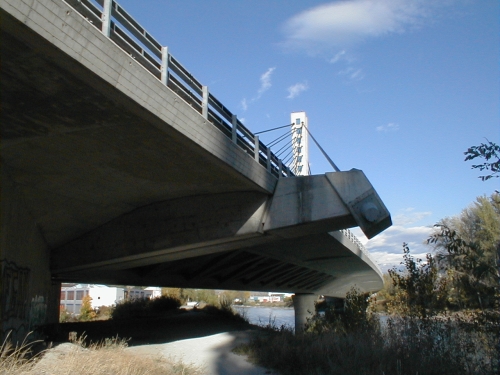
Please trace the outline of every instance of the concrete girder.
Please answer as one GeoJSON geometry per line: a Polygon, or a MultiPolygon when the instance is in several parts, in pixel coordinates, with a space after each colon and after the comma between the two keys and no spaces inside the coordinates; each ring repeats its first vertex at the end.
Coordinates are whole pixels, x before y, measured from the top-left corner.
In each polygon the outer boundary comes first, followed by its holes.
{"type": "Polygon", "coordinates": [[[336,296],[345,294],[354,283],[367,290],[375,290],[381,287],[381,275],[374,263],[356,244],[337,231],[356,225],[358,220],[366,220],[362,211],[353,213],[352,202],[361,202],[368,197],[378,211],[369,215],[377,220],[363,224],[366,231],[375,232],[370,225],[375,224],[377,230],[390,224],[390,216],[361,170],[353,170],[323,175],[295,177],[279,180],[275,194],[271,197],[253,192],[195,196],[150,205],[126,214],[75,240],[52,251],[52,273],[57,280],[85,280],[89,282],[103,282],[112,275],[117,280],[136,280],[137,284],[144,285],[156,282],[187,287],[198,287],[210,285],[214,288],[314,292],[336,296]],[[189,258],[190,268],[186,269],[179,262],[189,258]],[[341,178],[331,177],[337,173],[341,178]]]}
{"type": "Polygon", "coordinates": [[[298,232],[302,235],[307,232],[318,233],[319,226],[323,225],[325,232],[359,226],[369,239],[384,230],[392,224],[389,212],[371,184],[361,170],[354,169],[350,171],[326,173],[325,175],[290,177],[279,181],[273,196],[264,224],[264,231],[284,237],[294,237],[298,232]]]}

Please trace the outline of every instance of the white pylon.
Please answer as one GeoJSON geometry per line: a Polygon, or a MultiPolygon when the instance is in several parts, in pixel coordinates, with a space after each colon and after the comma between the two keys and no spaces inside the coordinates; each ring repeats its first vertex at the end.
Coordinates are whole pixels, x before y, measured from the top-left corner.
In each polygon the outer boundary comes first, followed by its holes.
{"type": "Polygon", "coordinates": [[[305,111],[299,112],[292,112],[291,115],[292,139],[293,159],[291,167],[292,172],[296,175],[305,176],[310,174],[308,147],[309,134],[308,131],[308,121],[305,111]]]}

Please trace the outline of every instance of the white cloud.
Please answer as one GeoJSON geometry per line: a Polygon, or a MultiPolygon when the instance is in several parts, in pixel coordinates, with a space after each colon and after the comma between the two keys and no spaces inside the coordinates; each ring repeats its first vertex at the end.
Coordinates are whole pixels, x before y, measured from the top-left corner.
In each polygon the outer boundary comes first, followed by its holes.
{"type": "Polygon", "coordinates": [[[248,108],[248,105],[247,100],[245,97],[241,102],[241,106],[245,112],[248,108]]]}
{"type": "Polygon", "coordinates": [[[389,124],[381,126],[376,127],[376,130],[380,132],[384,132],[395,131],[399,130],[399,125],[395,123],[389,123],[389,124]]]}
{"type": "Polygon", "coordinates": [[[350,229],[365,246],[374,260],[384,272],[393,267],[399,267],[403,259],[403,243],[407,243],[410,249],[410,254],[415,258],[425,259],[426,254],[432,252],[432,248],[425,243],[434,229],[430,226],[414,226],[406,227],[396,223],[370,240],[365,237],[359,228],[350,229]]]}
{"type": "Polygon", "coordinates": [[[271,76],[275,69],[275,67],[271,67],[263,74],[262,74],[260,78],[261,86],[258,91],[258,96],[260,99],[260,96],[272,86],[271,81],[271,76]]]}
{"type": "Polygon", "coordinates": [[[257,92],[256,96],[249,100],[248,101],[245,97],[240,103],[241,107],[245,112],[247,110],[249,105],[259,99],[260,99],[264,92],[265,92],[270,89],[272,85],[271,80],[272,75],[274,71],[276,68],[275,67],[271,67],[264,73],[260,76],[260,86],[257,92]]]}
{"type": "Polygon", "coordinates": [[[425,243],[427,239],[430,235],[433,229],[432,227],[422,226],[405,228],[407,227],[394,225],[374,238],[368,241],[365,245],[372,257],[382,270],[385,271],[393,267],[398,267],[403,260],[403,243],[407,243],[410,250],[410,254],[415,258],[425,259],[425,254],[432,252],[433,249],[425,243]]]}
{"type": "Polygon", "coordinates": [[[303,82],[305,83],[296,83],[296,84],[289,87],[288,90],[289,95],[287,97],[288,99],[292,99],[296,97],[302,92],[307,90],[308,89],[308,85],[307,82],[303,82]]]}
{"type": "Polygon", "coordinates": [[[364,74],[362,70],[362,69],[359,68],[349,67],[345,69],[338,72],[338,76],[339,75],[354,81],[358,81],[364,78],[364,74]]]}
{"type": "Polygon", "coordinates": [[[346,51],[344,50],[342,50],[336,54],[333,58],[329,60],[330,63],[334,64],[341,60],[341,59],[345,58],[346,51]]]}
{"type": "Polygon", "coordinates": [[[433,6],[431,0],[353,0],[349,1],[343,0],[317,6],[302,12],[289,19],[284,26],[285,40],[283,44],[285,48],[304,49],[311,53],[316,53],[325,49],[329,50],[335,47],[341,47],[363,41],[369,38],[378,37],[392,33],[400,33],[417,24],[429,14],[428,10],[433,6]]]}
{"type": "Polygon", "coordinates": [[[395,225],[401,225],[399,226],[409,225],[413,224],[423,219],[432,215],[432,212],[428,211],[422,212],[415,212],[414,208],[406,208],[403,212],[399,213],[393,217],[393,221],[395,225]]]}

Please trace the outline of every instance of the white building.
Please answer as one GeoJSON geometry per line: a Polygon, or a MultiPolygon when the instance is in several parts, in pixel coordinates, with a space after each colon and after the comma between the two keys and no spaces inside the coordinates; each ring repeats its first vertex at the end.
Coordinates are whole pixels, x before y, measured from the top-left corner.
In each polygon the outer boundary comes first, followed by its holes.
{"type": "Polygon", "coordinates": [[[147,287],[149,288],[141,289],[133,289],[125,288],[124,291],[124,297],[126,300],[141,299],[148,298],[146,299],[156,298],[161,296],[161,288],[157,287],[147,287]]]}
{"type": "Polygon", "coordinates": [[[255,302],[266,303],[283,302],[285,297],[289,297],[293,294],[280,293],[270,292],[267,293],[263,292],[255,292],[250,296],[249,300],[255,302]]]}
{"type": "Polygon", "coordinates": [[[87,295],[91,297],[91,304],[92,308],[97,308],[101,306],[112,306],[126,299],[131,299],[154,298],[161,296],[161,288],[155,287],[151,287],[144,289],[135,289],[120,287],[109,287],[104,285],[86,284],[78,284],[74,285],[65,285],[61,288],[60,307],[73,314],[79,314],[82,304],[83,297],[87,295]]]}
{"type": "Polygon", "coordinates": [[[308,126],[308,120],[305,112],[292,112],[291,115],[292,139],[293,159],[291,169],[294,174],[303,176],[310,175],[308,144],[309,139],[308,126]]]}

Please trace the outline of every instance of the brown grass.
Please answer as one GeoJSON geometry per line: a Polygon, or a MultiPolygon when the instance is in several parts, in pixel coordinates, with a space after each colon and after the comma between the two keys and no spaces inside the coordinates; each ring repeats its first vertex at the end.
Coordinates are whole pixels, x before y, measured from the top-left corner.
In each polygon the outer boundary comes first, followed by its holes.
{"type": "Polygon", "coordinates": [[[337,329],[296,335],[289,329],[277,328],[268,328],[266,333],[257,336],[248,344],[237,348],[235,352],[239,354],[247,354],[254,363],[287,375],[311,374],[346,375],[413,375],[417,374],[434,375],[492,375],[498,373],[495,345],[498,337],[497,325],[489,328],[483,324],[462,322],[457,319],[433,320],[424,320],[404,318],[390,319],[385,329],[376,326],[371,329],[356,329],[348,332],[337,329]]]}
{"type": "Polygon", "coordinates": [[[181,362],[174,362],[161,357],[142,356],[134,355],[133,351],[127,351],[127,340],[116,338],[106,339],[98,343],[85,344],[86,336],[79,336],[71,344],[67,343],[33,356],[31,348],[34,343],[24,344],[14,349],[6,340],[0,348],[0,374],[25,375],[45,374],[58,375],[76,374],[85,375],[107,375],[111,374],[122,375],[171,375],[176,374],[197,375],[202,373],[201,369],[188,366],[181,362]]]}

